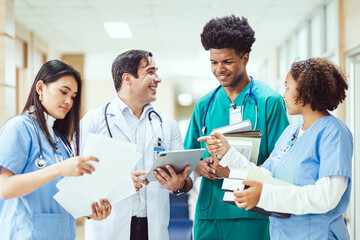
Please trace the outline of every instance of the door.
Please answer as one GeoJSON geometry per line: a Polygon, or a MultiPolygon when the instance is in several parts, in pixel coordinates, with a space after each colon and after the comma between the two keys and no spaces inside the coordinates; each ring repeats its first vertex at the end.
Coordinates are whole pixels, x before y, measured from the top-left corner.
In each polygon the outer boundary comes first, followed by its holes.
{"type": "Polygon", "coordinates": [[[346,122],[352,133],[354,138],[354,154],[352,162],[353,169],[352,172],[352,191],[349,208],[348,209],[346,215],[351,240],[352,239],[360,239],[360,161],[360,93],[360,49],[356,49],[358,50],[348,55],[346,59],[347,61],[347,75],[348,79],[349,89],[347,93],[346,106],[346,116],[347,122],[346,122]]]}

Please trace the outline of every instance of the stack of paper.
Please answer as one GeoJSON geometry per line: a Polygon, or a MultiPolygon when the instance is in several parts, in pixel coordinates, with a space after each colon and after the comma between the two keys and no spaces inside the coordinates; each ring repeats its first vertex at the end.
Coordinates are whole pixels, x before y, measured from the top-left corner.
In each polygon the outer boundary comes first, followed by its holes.
{"type": "Polygon", "coordinates": [[[80,177],[66,177],[58,183],[59,192],[53,198],[75,218],[92,215],[91,203],[102,198],[109,200],[110,203],[113,204],[135,193],[135,189],[133,183],[130,173],[134,166],[140,159],[142,155],[136,151],[137,145],[107,137],[103,135],[89,134],[83,152],[83,156],[92,156],[97,157],[100,161],[99,163],[91,161],[89,163],[95,167],[95,171],[91,174],[85,174],[80,177]]]}
{"type": "Polygon", "coordinates": [[[256,164],[258,159],[259,151],[261,140],[261,130],[252,130],[252,128],[250,120],[245,120],[234,124],[214,129],[213,132],[218,132],[223,134],[227,139],[229,143],[233,147],[250,161],[256,164]]]}
{"type": "MultiPolygon", "coordinates": [[[[236,205],[234,201],[235,196],[234,196],[233,192],[237,189],[241,191],[247,188],[247,186],[243,185],[243,180],[251,180],[274,185],[287,186],[291,186],[292,184],[278,179],[255,172],[250,170],[240,169],[231,169],[230,171],[229,178],[225,178],[223,182],[222,188],[224,192],[223,202],[229,203],[235,205],[236,205]]],[[[267,211],[261,208],[255,206],[255,207],[249,210],[263,215],[285,218],[289,218],[291,215],[286,213],[282,213],[267,211]]]]}
{"type": "Polygon", "coordinates": [[[243,121],[233,124],[218,128],[214,129],[213,128],[213,132],[218,132],[223,134],[228,133],[235,133],[247,131],[251,131],[252,129],[251,123],[250,120],[247,120],[243,121]]]}
{"type": "Polygon", "coordinates": [[[255,131],[240,132],[238,133],[224,134],[229,143],[233,147],[250,161],[256,164],[257,164],[258,159],[261,140],[261,131],[259,130],[253,130],[255,131]]]}

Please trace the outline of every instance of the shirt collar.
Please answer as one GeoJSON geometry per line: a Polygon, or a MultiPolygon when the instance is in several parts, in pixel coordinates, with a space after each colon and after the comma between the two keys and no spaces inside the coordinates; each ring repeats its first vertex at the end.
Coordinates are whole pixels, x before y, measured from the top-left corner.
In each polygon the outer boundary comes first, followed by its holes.
{"type": "MultiPolygon", "coordinates": [[[[132,114],[133,114],[133,112],[127,104],[123,101],[121,99],[118,95],[116,98],[116,101],[118,105],[121,112],[124,113],[128,112],[132,114]]],[[[141,115],[140,119],[146,114],[150,111],[154,110],[153,109],[153,107],[150,103],[146,105],[145,105],[143,109],[143,111],[141,115]]]]}

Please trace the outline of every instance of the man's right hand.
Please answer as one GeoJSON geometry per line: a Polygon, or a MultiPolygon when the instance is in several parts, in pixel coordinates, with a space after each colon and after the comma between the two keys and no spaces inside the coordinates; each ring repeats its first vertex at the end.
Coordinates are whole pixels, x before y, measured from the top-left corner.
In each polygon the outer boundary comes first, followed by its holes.
{"type": "Polygon", "coordinates": [[[147,175],[148,173],[148,171],[134,171],[132,172],[131,173],[132,178],[136,191],[139,191],[140,187],[141,189],[143,185],[141,184],[147,185],[150,183],[145,179],[138,176],[147,175]]]}
{"type": "Polygon", "coordinates": [[[199,175],[209,179],[211,180],[215,180],[217,179],[216,174],[216,170],[209,166],[212,162],[213,161],[209,158],[205,158],[205,159],[199,162],[195,168],[195,170],[199,175]]]}

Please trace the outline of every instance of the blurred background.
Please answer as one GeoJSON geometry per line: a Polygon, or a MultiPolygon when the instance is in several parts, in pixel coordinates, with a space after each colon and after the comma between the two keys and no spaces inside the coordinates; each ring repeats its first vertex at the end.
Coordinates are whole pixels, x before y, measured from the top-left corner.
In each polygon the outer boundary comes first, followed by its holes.
{"type": "MultiPolygon", "coordinates": [[[[0,0],[0,126],[10,117],[21,112],[26,100],[30,86],[37,72],[43,63],[51,59],[60,59],[72,65],[82,74],[84,82],[83,114],[110,101],[116,96],[111,75],[111,64],[117,55],[129,49],[144,49],[152,52],[163,81],[159,86],[155,105],[175,118],[184,137],[195,101],[206,93],[217,87],[218,83],[210,71],[209,53],[203,49],[200,40],[200,34],[204,25],[212,18],[233,14],[246,17],[255,32],[256,41],[253,45],[247,71],[255,79],[265,82],[278,92],[283,94],[285,77],[293,61],[314,57],[327,57],[346,71],[350,87],[345,101],[333,114],[346,123],[354,134],[355,151],[353,166],[353,187],[351,203],[346,215],[352,239],[360,239],[360,208],[354,204],[360,201],[360,165],[356,160],[360,155],[360,129],[359,120],[360,67],[360,0],[230,0],[226,1],[204,0],[135,0],[131,1],[119,0],[0,0]]],[[[292,122],[298,121],[299,117],[291,117],[292,122]]]]}

